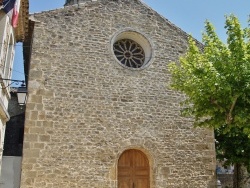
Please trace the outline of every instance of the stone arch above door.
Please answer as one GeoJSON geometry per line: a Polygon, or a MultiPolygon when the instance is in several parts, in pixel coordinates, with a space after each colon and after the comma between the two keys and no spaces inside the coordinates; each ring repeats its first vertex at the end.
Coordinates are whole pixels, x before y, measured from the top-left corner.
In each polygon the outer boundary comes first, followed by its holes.
{"type": "Polygon", "coordinates": [[[123,152],[120,157],[118,161],[118,188],[150,188],[150,166],[149,161],[147,157],[142,151],[135,149],[128,149],[123,152]]]}

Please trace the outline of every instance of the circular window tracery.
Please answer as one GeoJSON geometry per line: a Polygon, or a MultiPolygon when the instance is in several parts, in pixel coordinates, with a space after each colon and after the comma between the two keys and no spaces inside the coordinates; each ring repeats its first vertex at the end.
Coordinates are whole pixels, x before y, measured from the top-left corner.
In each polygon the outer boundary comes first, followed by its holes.
{"type": "Polygon", "coordinates": [[[114,53],[117,59],[124,65],[128,67],[136,68],[140,68],[144,64],[145,58],[145,54],[143,49],[139,44],[134,41],[130,39],[121,39],[123,40],[118,40],[113,46],[114,53]]]}
{"type": "Polygon", "coordinates": [[[117,32],[112,36],[110,50],[116,61],[121,66],[130,70],[142,70],[149,66],[153,61],[153,55],[154,53],[153,46],[149,39],[143,34],[137,31],[132,28],[125,28],[117,32]]]}

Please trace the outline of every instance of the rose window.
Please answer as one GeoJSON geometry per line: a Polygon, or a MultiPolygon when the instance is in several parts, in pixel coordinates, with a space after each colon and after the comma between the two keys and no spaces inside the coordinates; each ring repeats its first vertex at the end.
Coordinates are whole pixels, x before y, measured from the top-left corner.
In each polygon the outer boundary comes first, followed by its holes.
{"type": "Polygon", "coordinates": [[[134,41],[130,39],[124,39],[116,41],[113,46],[114,53],[117,59],[124,65],[128,67],[135,68],[139,68],[143,66],[145,59],[145,54],[143,49],[139,44],[134,41]]]}

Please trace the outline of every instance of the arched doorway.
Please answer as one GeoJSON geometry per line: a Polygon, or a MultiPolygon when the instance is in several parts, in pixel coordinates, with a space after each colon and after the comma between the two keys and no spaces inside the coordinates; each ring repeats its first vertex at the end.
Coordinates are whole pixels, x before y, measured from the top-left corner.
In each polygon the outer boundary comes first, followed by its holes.
{"type": "Polygon", "coordinates": [[[150,173],[149,162],[147,157],[144,153],[139,150],[131,149],[130,149],[123,152],[118,161],[118,188],[150,188],[150,173]]]}

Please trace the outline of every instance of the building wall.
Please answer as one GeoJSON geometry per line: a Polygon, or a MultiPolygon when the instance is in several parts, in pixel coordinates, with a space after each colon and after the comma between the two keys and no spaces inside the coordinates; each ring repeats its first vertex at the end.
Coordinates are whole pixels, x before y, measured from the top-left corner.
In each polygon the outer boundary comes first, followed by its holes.
{"type": "Polygon", "coordinates": [[[183,99],[183,95],[168,88],[170,77],[167,66],[170,61],[177,61],[179,56],[183,54],[187,48],[187,35],[178,28],[152,10],[136,0],[110,1],[99,1],[87,2],[78,6],[70,6],[65,8],[34,15],[35,27],[28,88],[29,96],[26,108],[24,146],[22,168],[21,188],[57,188],[61,187],[80,188],[117,188],[117,161],[122,152],[133,147],[142,151],[148,156],[150,164],[150,188],[183,187],[197,188],[215,187],[215,160],[214,137],[212,130],[193,128],[191,119],[181,117],[179,102],[183,99]],[[139,71],[126,69],[118,64],[113,54],[110,45],[113,36],[125,28],[131,28],[141,33],[149,39],[154,50],[153,61],[147,68],[139,71]]]}
{"type": "MultiPolygon", "coordinates": [[[[11,78],[11,70],[13,66],[14,54],[15,50],[14,49],[14,34],[13,29],[9,21],[9,17],[1,11],[0,12],[0,79],[8,79],[11,78]]],[[[6,86],[8,86],[10,82],[8,81],[3,81],[1,80],[1,87],[0,96],[2,104],[2,109],[3,107],[7,111],[8,101],[10,98],[10,88],[6,86]]]]}
{"type": "Polygon", "coordinates": [[[15,90],[13,88],[11,94],[11,99],[8,106],[8,111],[10,115],[10,120],[6,123],[6,127],[4,144],[3,159],[1,173],[1,179],[0,188],[19,188],[20,186],[21,165],[22,155],[23,136],[24,124],[24,116],[25,108],[18,105],[17,95],[15,90]]]}
{"type": "MultiPolygon", "coordinates": [[[[21,5],[18,20],[18,24],[16,28],[13,28],[11,24],[11,20],[6,14],[3,10],[0,10],[0,89],[0,146],[0,173],[2,170],[2,166],[1,168],[2,163],[3,147],[5,136],[6,123],[10,118],[9,114],[7,110],[9,101],[11,97],[10,94],[10,89],[11,81],[3,80],[4,79],[12,79],[12,71],[15,52],[15,46],[16,42],[20,42],[24,41],[26,35],[28,30],[28,8],[29,4],[28,0],[21,0],[21,5]]],[[[3,164],[4,168],[9,167],[8,160],[5,160],[7,164],[3,164]]]]}
{"type": "Polygon", "coordinates": [[[14,32],[12,27],[10,23],[9,17],[0,10],[0,89],[0,141],[0,170],[1,172],[2,156],[3,152],[4,136],[5,135],[6,123],[9,119],[9,115],[7,111],[8,103],[8,102],[10,98],[10,88],[8,87],[10,83],[10,81],[5,81],[1,79],[10,79],[12,75],[12,71],[14,56],[15,49],[14,48],[15,41],[14,36],[14,32]]]}
{"type": "Polygon", "coordinates": [[[3,162],[2,169],[4,169],[2,172],[1,179],[0,188],[19,188],[20,186],[21,169],[21,165],[22,157],[20,156],[3,156],[3,162]]]}

